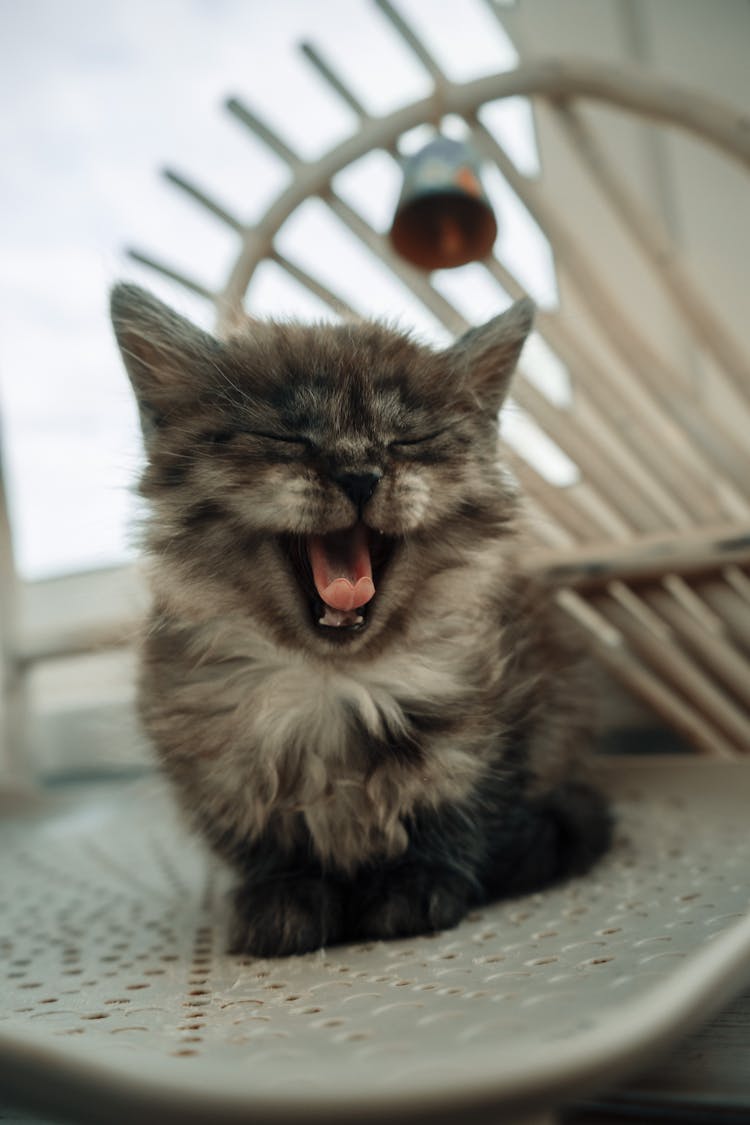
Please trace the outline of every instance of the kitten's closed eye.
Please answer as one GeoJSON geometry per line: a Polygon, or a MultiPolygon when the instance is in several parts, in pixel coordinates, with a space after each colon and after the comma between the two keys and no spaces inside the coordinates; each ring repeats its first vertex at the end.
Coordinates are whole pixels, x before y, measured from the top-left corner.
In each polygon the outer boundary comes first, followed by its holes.
{"type": "Polygon", "coordinates": [[[406,438],[400,438],[391,442],[389,448],[397,450],[403,448],[425,445],[435,439],[447,433],[447,428],[441,428],[441,429],[417,436],[406,438]]]}
{"type": "Polygon", "coordinates": [[[209,432],[204,437],[213,444],[226,444],[237,437],[248,436],[291,447],[308,448],[312,443],[308,438],[301,435],[273,433],[264,431],[245,429],[239,427],[232,429],[223,429],[209,432]]]}
{"type": "Polygon", "coordinates": [[[203,435],[204,439],[212,444],[221,445],[229,443],[235,435],[236,431],[228,429],[207,432],[203,435]]]}
{"type": "Polygon", "coordinates": [[[254,430],[247,430],[243,432],[251,436],[263,439],[272,442],[303,448],[307,448],[312,444],[309,438],[302,435],[294,434],[285,434],[254,430]]]}

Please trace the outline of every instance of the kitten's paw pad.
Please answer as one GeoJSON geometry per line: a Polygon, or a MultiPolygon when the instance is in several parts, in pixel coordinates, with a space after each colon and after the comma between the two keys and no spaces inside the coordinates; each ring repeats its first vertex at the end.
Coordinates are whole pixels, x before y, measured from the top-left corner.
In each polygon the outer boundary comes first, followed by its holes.
{"type": "Polygon", "coordinates": [[[454,877],[430,872],[402,872],[365,893],[359,901],[360,912],[354,923],[358,936],[385,939],[408,936],[451,928],[457,925],[466,914],[469,903],[469,889],[464,882],[454,877]]]}
{"type": "Polygon", "coordinates": [[[234,915],[230,929],[229,952],[260,957],[275,957],[306,953],[341,939],[343,931],[343,906],[340,893],[321,880],[301,879],[238,888],[234,897],[234,915]]]}

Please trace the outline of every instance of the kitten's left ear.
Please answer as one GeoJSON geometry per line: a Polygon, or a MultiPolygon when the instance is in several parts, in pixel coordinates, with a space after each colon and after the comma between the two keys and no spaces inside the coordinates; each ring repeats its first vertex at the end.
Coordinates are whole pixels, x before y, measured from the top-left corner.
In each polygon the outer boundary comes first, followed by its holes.
{"type": "Polygon", "coordinates": [[[147,443],[166,418],[181,405],[197,398],[215,366],[219,345],[215,339],[166,306],[154,296],[137,286],[123,283],[115,286],[111,293],[111,317],[118,344],[138,402],[144,436],[147,443]]]}
{"type": "Polygon", "coordinates": [[[484,410],[494,415],[498,413],[507,394],[520,352],[533,324],[535,305],[530,298],[522,298],[503,313],[483,325],[471,329],[458,339],[445,353],[456,373],[462,376],[484,410]]]}

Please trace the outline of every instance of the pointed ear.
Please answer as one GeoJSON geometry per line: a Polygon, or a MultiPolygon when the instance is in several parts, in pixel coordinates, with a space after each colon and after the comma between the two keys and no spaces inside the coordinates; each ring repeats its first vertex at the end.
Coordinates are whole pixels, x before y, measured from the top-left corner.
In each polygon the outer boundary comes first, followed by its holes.
{"type": "Polygon", "coordinates": [[[170,309],[156,298],[138,286],[122,283],[112,289],[110,304],[112,323],[123,360],[138,402],[144,436],[147,440],[175,407],[198,396],[220,346],[216,340],[170,309]]]}
{"type": "Polygon", "coordinates": [[[523,344],[532,327],[535,307],[531,299],[523,297],[503,313],[481,326],[470,329],[448,349],[447,355],[455,371],[464,378],[466,385],[475,396],[481,408],[494,416],[499,412],[507,393],[523,344]]]}

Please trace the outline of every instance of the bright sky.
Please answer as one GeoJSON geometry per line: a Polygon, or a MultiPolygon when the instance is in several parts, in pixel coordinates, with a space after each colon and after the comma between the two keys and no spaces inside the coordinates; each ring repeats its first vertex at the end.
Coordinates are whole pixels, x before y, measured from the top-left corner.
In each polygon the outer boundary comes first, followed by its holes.
{"type": "MultiPolygon", "coordinates": [[[[120,562],[131,551],[135,506],[130,489],[139,469],[140,447],[135,411],[106,317],[107,289],[120,276],[137,280],[209,328],[212,314],[206,304],[127,260],[123,248],[133,245],[213,287],[222,282],[238,249],[236,236],[159,178],[164,165],[186,174],[245,222],[257,218],[287,180],[285,167],[221,108],[225,97],[235,94],[273,125],[302,156],[313,159],[357,128],[354,117],[313,71],[296,47],[304,39],[315,43],[373,113],[383,114],[424,95],[430,87],[425,74],[375,5],[365,0],[137,0],[0,0],[0,92],[6,111],[0,123],[0,206],[6,221],[0,229],[0,394],[5,458],[18,568],[28,578],[120,562]]],[[[421,306],[344,234],[321,204],[313,201],[298,212],[280,235],[280,249],[367,313],[388,316],[437,340],[441,332],[421,306]]],[[[419,32],[451,78],[459,81],[515,65],[515,51],[483,0],[397,0],[398,8],[419,32]]],[[[555,294],[548,247],[493,168],[485,181],[500,218],[499,252],[538,301],[553,303],[555,294]]],[[[344,174],[337,185],[380,231],[388,229],[399,188],[398,168],[384,154],[375,154],[344,174]]],[[[471,321],[480,322],[504,306],[502,295],[477,266],[434,276],[437,283],[471,321]]],[[[318,318],[325,310],[268,266],[253,283],[247,303],[253,312],[318,318]]],[[[486,119],[522,170],[534,174],[536,161],[528,107],[516,102],[493,106],[486,119]]]]}

